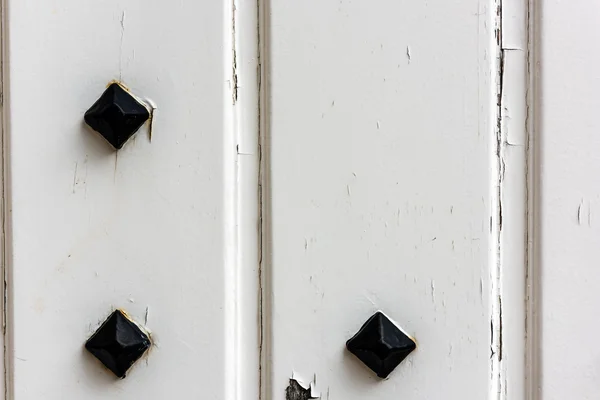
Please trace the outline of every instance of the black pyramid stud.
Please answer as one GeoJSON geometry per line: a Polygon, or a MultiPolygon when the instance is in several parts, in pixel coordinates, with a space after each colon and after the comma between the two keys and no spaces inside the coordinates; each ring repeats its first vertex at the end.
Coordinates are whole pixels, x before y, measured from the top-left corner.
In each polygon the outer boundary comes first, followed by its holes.
{"type": "Polygon", "coordinates": [[[416,344],[410,337],[405,334],[391,321],[382,312],[378,312],[371,316],[355,335],[347,341],[346,345],[347,349],[357,357],[381,378],[385,378],[416,348],[416,344]]]}
{"type": "Polygon", "coordinates": [[[151,347],[151,342],[147,334],[142,331],[134,322],[127,317],[125,313],[120,310],[115,310],[101,326],[88,340],[84,347],[97,358],[111,371],[119,378],[125,378],[127,370],[151,347]]]}
{"type": "Polygon", "coordinates": [[[116,149],[120,149],[125,143],[144,123],[150,116],[148,109],[142,104],[118,83],[111,83],[101,96],[90,108],[85,114],[84,119],[87,124],[93,129],[98,132],[116,149]]]}

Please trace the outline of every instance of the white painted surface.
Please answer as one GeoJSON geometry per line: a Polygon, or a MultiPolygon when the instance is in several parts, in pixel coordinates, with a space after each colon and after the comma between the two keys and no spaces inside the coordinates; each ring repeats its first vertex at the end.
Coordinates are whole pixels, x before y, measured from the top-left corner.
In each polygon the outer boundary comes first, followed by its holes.
{"type": "Polygon", "coordinates": [[[233,347],[236,299],[233,290],[237,275],[235,231],[236,227],[235,142],[232,121],[231,6],[219,2],[186,0],[167,3],[160,1],[8,1],[5,86],[8,163],[10,212],[9,299],[9,329],[8,358],[11,399],[100,399],[233,398],[228,379],[237,355],[228,353],[233,347]],[[117,154],[83,124],[83,115],[112,79],[120,79],[140,96],[149,98],[157,105],[151,142],[145,127],[117,154]],[[83,349],[84,342],[114,307],[122,307],[141,323],[146,320],[155,343],[146,361],[139,362],[124,381],[118,381],[83,349]]]}
{"type": "Polygon", "coordinates": [[[540,61],[546,66],[539,82],[540,164],[527,166],[529,110],[527,4],[514,0],[337,2],[280,0],[217,2],[184,0],[173,4],[158,0],[105,2],[5,0],[4,81],[5,198],[9,201],[5,236],[8,286],[7,378],[10,399],[116,398],[211,398],[233,400],[282,398],[290,376],[309,383],[326,399],[527,399],[527,382],[541,385],[539,399],[594,398],[597,373],[593,329],[579,330],[576,342],[564,340],[576,326],[589,326],[594,307],[594,209],[600,202],[594,179],[594,76],[588,68],[598,57],[576,38],[595,38],[595,5],[572,7],[551,0],[543,9],[540,61]],[[117,155],[82,123],[83,114],[111,79],[118,79],[157,105],[151,143],[145,126],[117,155]],[[156,345],[125,381],[116,381],[83,350],[83,343],[114,307],[124,308],[153,332],[156,345]],[[418,349],[383,383],[343,349],[345,341],[379,308],[418,340],[418,349]],[[527,280],[528,195],[537,166],[540,172],[536,273],[527,280]],[[529,309],[526,301],[527,283],[541,291],[541,309],[529,309]],[[550,350],[527,357],[526,341],[550,350]],[[530,316],[541,322],[540,336],[532,337],[530,316]],[[568,20],[583,21],[568,31],[568,20]]]}
{"type": "Polygon", "coordinates": [[[600,138],[598,134],[600,126],[597,116],[600,105],[600,78],[596,67],[600,59],[600,50],[597,45],[600,34],[597,21],[600,17],[600,5],[596,2],[565,2],[550,0],[541,2],[539,11],[538,54],[539,69],[537,114],[539,125],[537,132],[538,142],[539,191],[537,195],[538,217],[538,230],[536,234],[539,301],[539,368],[540,388],[537,398],[547,400],[571,398],[576,399],[597,399],[600,386],[600,349],[598,345],[598,321],[596,317],[599,303],[600,271],[597,265],[600,254],[600,225],[597,218],[600,204],[600,182],[598,178],[600,138]]]}
{"type": "Polygon", "coordinates": [[[500,122],[498,165],[498,198],[500,202],[500,216],[495,281],[497,288],[492,294],[499,299],[497,319],[498,327],[495,338],[500,348],[495,371],[498,377],[496,390],[501,399],[520,400],[528,399],[528,386],[527,355],[526,350],[528,310],[526,301],[528,269],[527,254],[529,234],[528,191],[527,179],[528,169],[530,109],[528,40],[528,2],[521,0],[503,0],[502,5],[500,23],[502,34],[499,48],[501,57],[500,91],[501,95],[499,108],[500,122]]]}
{"type": "Polygon", "coordinates": [[[230,364],[226,371],[227,387],[227,399],[258,399],[261,385],[261,358],[262,334],[261,330],[262,314],[261,310],[262,292],[260,284],[261,274],[259,262],[261,258],[260,221],[261,212],[259,178],[260,150],[259,146],[260,122],[260,62],[258,28],[258,1],[237,0],[232,2],[230,13],[233,22],[230,28],[232,34],[231,53],[232,58],[227,64],[232,66],[232,116],[234,146],[231,148],[235,157],[231,165],[235,184],[234,204],[232,224],[235,230],[232,238],[233,248],[228,248],[228,253],[234,253],[232,276],[226,278],[228,298],[234,300],[234,308],[227,313],[229,323],[226,328],[226,332],[231,335],[232,345],[225,350],[230,354],[230,364]]]}
{"type": "MultiPolygon", "coordinates": [[[[506,398],[500,334],[502,327],[499,298],[510,284],[502,285],[499,249],[499,162],[496,137],[498,66],[494,30],[497,25],[496,4],[490,1],[432,2],[326,2],[316,1],[295,2],[271,1],[268,22],[268,156],[270,160],[268,242],[270,272],[271,342],[268,398],[280,399],[293,372],[307,383],[316,378],[316,389],[325,399],[463,399],[506,398]],[[381,381],[343,348],[346,340],[379,308],[394,318],[418,341],[418,349],[385,381],[381,381]]],[[[517,294],[523,312],[524,287],[517,294]]]]}

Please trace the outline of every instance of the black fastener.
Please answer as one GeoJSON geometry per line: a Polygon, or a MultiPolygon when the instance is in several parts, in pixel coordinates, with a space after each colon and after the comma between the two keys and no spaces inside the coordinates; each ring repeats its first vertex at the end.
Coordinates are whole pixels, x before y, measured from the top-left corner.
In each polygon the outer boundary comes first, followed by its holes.
{"type": "Polygon", "coordinates": [[[381,312],[378,312],[371,316],[355,335],[347,341],[346,345],[347,349],[357,357],[381,378],[386,378],[416,347],[416,343],[381,312]]]}
{"type": "Polygon", "coordinates": [[[101,96],[90,108],[85,114],[84,119],[87,124],[93,129],[98,132],[116,149],[120,149],[125,143],[144,123],[150,116],[149,109],[133,96],[120,84],[115,82],[109,85],[101,96]]]}
{"type": "Polygon", "coordinates": [[[148,350],[151,345],[150,339],[122,310],[115,310],[86,343],[85,348],[97,358],[111,371],[119,378],[125,378],[127,370],[148,350]]]}

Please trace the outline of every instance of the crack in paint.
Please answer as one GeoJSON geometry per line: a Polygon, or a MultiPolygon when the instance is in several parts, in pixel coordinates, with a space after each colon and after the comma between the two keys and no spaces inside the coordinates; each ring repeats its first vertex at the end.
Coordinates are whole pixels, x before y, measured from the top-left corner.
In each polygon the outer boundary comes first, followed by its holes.
{"type": "Polygon", "coordinates": [[[233,105],[237,104],[238,96],[238,85],[237,62],[237,58],[236,35],[236,12],[237,10],[236,5],[236,1],[232,0],[232,97],[233,105]]]}
{"type": "Polygon", "coordinates": [[[490,399],[500,399],[504,387],[503,383],[504,375],[502,368],[503,345],[502,332],[502,283],[501,279],[502,269],[501,233],[502,231],[503,205],[502,201],[504,180],[505,164],[503,148],[503,141],[504,137],[503,124],[504,111],[503,107],[505,54],[502,44],[503,23],[502,18],[502,0],[495,0],[496,9],[495,22],[495,34],[497,62],[496,81],[496,121],[495,132],[496,136],[495,147],[495,174],[495,190],[493,194],[495,198],[496,206],[490,219],[492,241],[495,247],[494,252],[495,265],[493,265],[490,273],[492,294],[490,325],[490,344],[491,348],[490,365],[491,380],[490,385],[490,399]]]}
{"type": "Polygon", "coordinates": [[[2,36],[0,43],[0,88],[1,104],[0,113],[1,121],[0,125],[1,145],[1,164],[2,172],[0,176],[1,182],[1,203],[0,207],[1,219],[1,235],[0,251],[2,251],[2,286],[2,345],[3,367],[4,399],[8,399],[13,397],[11,380],[12,364],[10,357],[8,358],[10,337],[9,320],[10,316],[9,295],[9,272],[10,268],[9,264],[10,258],[8,254],[9,230],[9,219],[8,215],[11,211],[7,196],[9,181],[7,167],[8,163],[7,140],[9,123],[5,119],[5,95],[4,91],[6,75],[5,69],[6,35],[6,12],[7,4],[6,0],[3,0],[1,4],[0,29],[2,36]]]}
{"type": "MultiPolygon", "coordinates": [[[[265,299],[265,272],[264,257],[266,241],[263,239],[266,231],[264,215],[266,194],[264,190],[266,186],[262,185],[266,182],[265,168],[266,158],[263,158],[263,143],[266,133],[263,123],[263,91],[265,90],[262,79],[263,69],[263,37],[261,30],[265,20],[265,13],[262,1],[257,0],[256,5],[257,18],[256,21],[257,45],[257,98],[258,160],[258,242],[259,259],[258,263],[259,307],[259,337],[258,384],[259,388],[258,397],[261,400],[266,396],[265,391],[268,383],[263,366],[267,359],[267,349],[265,345],[265,334],[266,328],[264,299],[265,299]]],[[[237,79],[234,83],[237,85],[237,79]]]]}
{"type": "Polygon", "coordinates": [[[526,386],[526,398],[533,399],[538,386],[535,365],[536,352],[532,337],[535,336],[534,301],[535,289],[535,274],[533,268],[532,234],[534,219],[534,215],[531,211],[534,205],[532,186],[533,181],[531,164],[533,160],[533,150],[531,143],[533,134],[532,129],[531,106],[533,99],[532,65],[533,61],[532,52],[533,38],[534,34],[532,29],[533,19],[532,14],[533,0],[528,0],[527,5],[527,54],[526,58],[527,68],[527,80],[525,96],[526,109],[525,118],[526,149],[525,154],[525,172],[526,176],[525,183],[525,192],[527,205],[526,210],[526,227],[525,236],[526,244],[525,248],[526,272],[526,295],[525,326],[526,370],[525,378],[526,386]]]}
{"type": "Polygon", "coordinates": [[[121,31],[120,39],[119,58],[119,81],[122,81],[122,69],[123,47],[124,42],[125,22],[125,18],[126,14],[124,9],[122,13],[120,21],[121,31]]]}

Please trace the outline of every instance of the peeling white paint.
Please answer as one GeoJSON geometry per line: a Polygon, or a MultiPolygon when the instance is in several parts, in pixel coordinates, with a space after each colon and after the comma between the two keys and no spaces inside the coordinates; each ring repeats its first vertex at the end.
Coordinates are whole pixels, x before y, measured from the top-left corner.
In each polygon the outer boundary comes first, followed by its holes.
{"type": "Polygon", "coordinates": [[[296,372],[294,370],[292,373],[291,380],[292,380],[299,384],[302,388],[306,390],[310,390],[310,399],[317,399],[321,397],[321,394],[315,389],[316,383],[316,374],[314,375],[312,380],[307,380],[296,372]]]}
{"type": "Polygon", "coordinates": [[[494,191],[495,207],[492,216],[493,224],[492,239],[498,244],[493,258],[496,268],[492,268],[491,281],[492,298],[491,311],[491,399],[525,399],[527,370],[526,365],[527,316],[528,308],[526,303],[528,231],[528,144],[529,82],[528,31],[528,6],[526,2],[511,0],[497,0],[496,36],[497,68],[497,142],[494,150],[498,175],[496,187],[494,191]]]}

